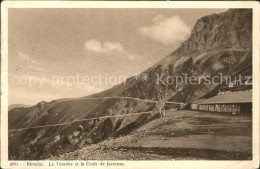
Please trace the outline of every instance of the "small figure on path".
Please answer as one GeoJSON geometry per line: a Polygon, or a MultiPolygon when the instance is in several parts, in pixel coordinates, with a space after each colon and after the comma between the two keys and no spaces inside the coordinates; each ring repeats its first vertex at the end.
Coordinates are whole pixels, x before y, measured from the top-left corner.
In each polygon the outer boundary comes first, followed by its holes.
{"type": "Polygon", "coordinates": [[[163,108],[162,113],[162,117],[166,117],[166,113],[165,108],[163,108]]]}

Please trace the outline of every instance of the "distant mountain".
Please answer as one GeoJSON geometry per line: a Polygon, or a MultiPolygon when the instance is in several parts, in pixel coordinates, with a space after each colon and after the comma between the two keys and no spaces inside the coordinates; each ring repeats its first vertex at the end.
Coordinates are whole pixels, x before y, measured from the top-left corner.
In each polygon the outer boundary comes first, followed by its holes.
{"type": "Polygon", "coordinates": [[[235,76],[239,74],[252,76],[252,10],[248,9],[230,9],[227,12],[206,16],[198,20],[193,29],[190,36],[179,48],[159,62],[140,74],[140,76],[147,76],[148,80],[132,77],[127,80],[126,84],[120,84],[106,91],[93,95],[75,99],[63,99],[50,102],[41,102],[31,107],[26,108],[22,107],[9,110],[9,129],[18,129],[30,127],[68,123],[74,120],[113,115],[125,115],[129,113],[136,113],[136,115],[124,116],[121,118],[108,118],[101,120],[94,120],[53,127],[37,128],[33,128],[25,130],[17,130],[9,133],[9,159],[41,159],[58,152],[67,151],[69,146],[75,148],[87,144],[95,143],[110,136],[118,136],[120,132],[126,134],[137,127],[152,119],[151,115],[141,113],[153,110],[156,105],[155,103],[133,99],[119,98],[108,98],[113,96],[132,97],[147,100],[158,100],[182,102],[190,102],[199,98],[208,97],[218,91],[223,85],[219,84],[196,84],[194,85],[185,83],[179,84],[176,88],[176,82],[172,84],[157,83],[158,76],[164,75],[161,79],[164,83],[167,77],[185,76],[210,77],[217,76],[221,74],[228,76],[235,76]]]}
{"type": "Polygon", "coordinates": [[[8,111],[12,110],[10,109],[19,108],[23,108],[30,107],[30,105],[20,104],[12,104],[8,106],[8,111]]]}

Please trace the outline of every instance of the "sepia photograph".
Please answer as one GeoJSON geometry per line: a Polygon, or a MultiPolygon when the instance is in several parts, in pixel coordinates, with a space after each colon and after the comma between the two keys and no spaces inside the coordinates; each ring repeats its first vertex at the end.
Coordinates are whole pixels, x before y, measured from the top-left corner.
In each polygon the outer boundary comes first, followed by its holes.
{"type": "Polygon", "coordinates": [[[154,161],[164,162],[185,161],[251,161],[259,159],[259,141],[258,134],[254,137],[254,133],[259,131],[259,121],[259,8],[253,8],[257,3],[246,6],[241,3],[237,7],[226,5],[222,7],[197,6],[169,7],[142,7],[136,2],[137,8],[122,2],[113,7],[114,2],[106,6],[57,7],[59,3],[50,7],[36,6],[15,7],[9,6],[1,9],[2,15],[2,28],[6,29],[2,34],[1,71],[1,160],[6,159],[10,167],[32,167],[47,166],[41,161],[48,161],[48,167],[74,167],[78,165],[69,161],[83,161],[80,167],[131,167],[123,161],[142,161],[148,163],[154,161]],[[24,165],[14,162],[25,161],[24,165]]]}

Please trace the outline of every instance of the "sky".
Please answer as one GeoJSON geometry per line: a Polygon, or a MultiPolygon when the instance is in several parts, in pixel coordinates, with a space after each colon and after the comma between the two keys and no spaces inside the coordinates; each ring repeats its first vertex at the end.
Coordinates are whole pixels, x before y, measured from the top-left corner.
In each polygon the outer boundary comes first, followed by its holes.
{"type": "Polygon", "coordinates": [[[8,10],[8,67],[9,77],[8,81],[9,93],[8,105],[15,104],[21,104],[32,105],[44,100],[49,101],[62,98],[72,98],[90,95],[110,88],[121,81],[123,77],[127,78],[137,74],[143,71],[162,59],[167,55],[173,52],[184,41],[188,38],[194,25],[199,18],[211,14],[227,11],[227,9],[39,9],[13,9],[8,10]]]}

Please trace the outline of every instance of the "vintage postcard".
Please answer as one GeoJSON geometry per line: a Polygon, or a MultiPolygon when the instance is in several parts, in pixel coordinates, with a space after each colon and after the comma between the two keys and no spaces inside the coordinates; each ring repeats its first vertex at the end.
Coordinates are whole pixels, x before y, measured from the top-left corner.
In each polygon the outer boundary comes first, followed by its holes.
{"type": "Polygon", "coordinates": [[[258,168],[259,163],[259,2],[162,2],[142,1],[103,2],[97,1],[91,2],[27,1],[6,1],[1,3],[1,168],[92,168],[148,169],[165,168],[237,168],[245,169],[258,168]]]}

